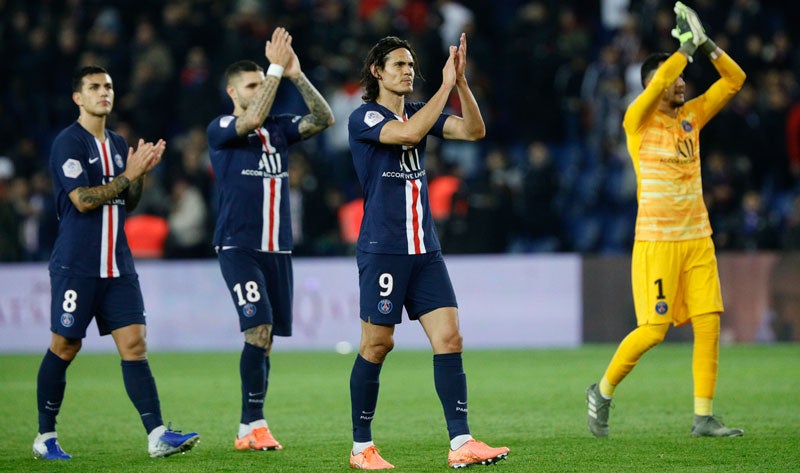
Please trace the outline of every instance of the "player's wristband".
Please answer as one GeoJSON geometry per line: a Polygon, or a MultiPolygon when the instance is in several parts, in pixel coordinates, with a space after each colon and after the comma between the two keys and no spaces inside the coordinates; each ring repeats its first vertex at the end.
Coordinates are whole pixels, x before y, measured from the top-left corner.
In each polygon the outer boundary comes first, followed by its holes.
{"type": "Polygon", "coordinates": [[[719,55],[716,52],[717,46],[711,39],[707,39],[704,43],[699,46],[700,50],[713,60],[717,59],[719,55]]]}
{"type": "Polygon", "coordinates": [[[276,64],[270,64],[267,70],[266,75],[276,77],[280,79],[282,76],[284,71],[284,67],[280,65],[276,64]]]}

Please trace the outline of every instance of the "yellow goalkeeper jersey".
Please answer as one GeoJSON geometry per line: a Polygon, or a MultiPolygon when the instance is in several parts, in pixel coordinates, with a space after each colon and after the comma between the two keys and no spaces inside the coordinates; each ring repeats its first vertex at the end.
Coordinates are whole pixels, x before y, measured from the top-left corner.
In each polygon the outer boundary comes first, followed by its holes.
{"type": "Polygon", "coordinates": [[[657,109],[663,93],[681,74],[687,63],[686,56],[676,51],[661,65],[645,89],[626,110],[623,122],[628,148],[637,177],[638,211],[634,239],[648,241],[674,241],[708,237],[712,232],[702,193],[699,135],[700,129],[742,88],[746,74],[725,52],[712,62],[721,77],[702,95],[685,103],[674,118],[657,109]]]}

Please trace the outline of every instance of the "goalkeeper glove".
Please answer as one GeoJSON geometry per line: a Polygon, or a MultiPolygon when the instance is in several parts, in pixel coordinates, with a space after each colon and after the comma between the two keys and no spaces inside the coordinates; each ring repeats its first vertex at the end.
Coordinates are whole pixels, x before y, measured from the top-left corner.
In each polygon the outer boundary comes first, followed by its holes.
{"type": "Polygon", "coordinates": [[[708,38],[704,30],[697,14],[694,10],[681,2],[677,1],[674,7],[677,21],[676,28],[672,31],[672,35],[681,41],[681,50],[690,55],[698,48],[713,59],[716,59],[715,51],[717,46],[713,41],[708,38]],[[688,32],[691,32],[691,42],[694,47],[688,45],[684,48],[685,43],[681,36],[685,37],[688,32]]]}

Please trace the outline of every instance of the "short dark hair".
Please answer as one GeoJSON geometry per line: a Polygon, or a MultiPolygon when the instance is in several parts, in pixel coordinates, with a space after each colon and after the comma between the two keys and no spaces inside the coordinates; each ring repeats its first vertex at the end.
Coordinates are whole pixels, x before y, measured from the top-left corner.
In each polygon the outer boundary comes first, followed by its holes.
{"type": "Polygon", "coordinates": [[[670,56],[670,54],[661,52],[659,53],[653,53],[647,56],[643,62],[641,68],[641,78],[642,86],[646,88],[646,79],[649,77],[650,73],[656,70],[662,62],[666,61],[670,56]]]}
{"type": "Polygon", "coordinates": [[[225,74],[226,84],[230,83],[231,79],[240,74],[244,72],[257,72],[265,70],[256,63],[250,60],[241,60],[232,64],[226,69],[225,74]]]}
{"type": "Polygon", "coordinates": [[[109,74],[103,67],[96,65],[88,65],[77,69],[73,75],[72,82],[72,88],[73,92],[80,92],[82,87],[82,82],[84,77],[89,75],[98,74],[109,74]]]}
{"type": "Polygon", "coordinates": [[[416,76],[423,79],[419,69],[419,65],[416,54],[408,41],[399,38],[395,36],[387,36],[380,40],[375,44],[369,52],[364,62],[361,72],[360,82],[365,91],[361,98],[367,102],[376,100],[379,94],[379,86],[377,80],[372,74],[370,68],[374,65],[381,68],[385,67],[388,54],[397,49],[404,48],[410,52],[414,63],[414,71],[416,76]]]}

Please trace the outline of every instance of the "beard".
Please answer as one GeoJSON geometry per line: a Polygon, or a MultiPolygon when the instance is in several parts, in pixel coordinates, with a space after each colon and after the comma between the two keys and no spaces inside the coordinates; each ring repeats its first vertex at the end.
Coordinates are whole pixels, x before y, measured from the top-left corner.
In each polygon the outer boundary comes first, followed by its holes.
{"type": "Polygon", "coordinates": [[[685,99],[674,99],[670,100],[669,104],[671,108],[678,108],[682,107],[685,103],[685,99]]]}

